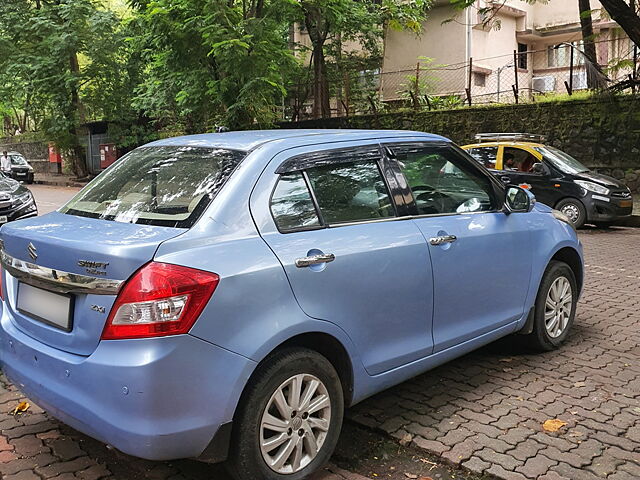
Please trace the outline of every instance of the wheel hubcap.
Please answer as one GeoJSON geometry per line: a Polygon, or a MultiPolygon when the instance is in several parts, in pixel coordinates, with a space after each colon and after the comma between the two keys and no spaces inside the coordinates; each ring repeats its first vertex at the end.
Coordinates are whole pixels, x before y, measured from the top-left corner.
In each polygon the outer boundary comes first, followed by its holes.
{"type": "Polygon", "coordinates": [[[269,400],[262,416],[260,432],[260,445],[263,459],[272,470],[281,474],[291,474],[302,470],[317,456],[326,438],[331,418],[331,406],[329,394],[325,386],[317,377],[307,374],[299,374],[288,379],[279,386],[269,400]]]}
{"type": "Polygon", "coordinates": [[[566,329],[571,313],[573,306],[573,298],[571,285],[569,281],[566,277],[558,277],[551,286],[548,293],[545,305],[545,324],[547,332],[551,338],[558,338],[566,329]]]}
{"type": "Polygon", "coordinates": [[[579,219],[580,215],[580,211],[579,209],[576,205],[572,204],[568,204],[563,207],[561,211],[574,223],[576,223],[579,219]]]}

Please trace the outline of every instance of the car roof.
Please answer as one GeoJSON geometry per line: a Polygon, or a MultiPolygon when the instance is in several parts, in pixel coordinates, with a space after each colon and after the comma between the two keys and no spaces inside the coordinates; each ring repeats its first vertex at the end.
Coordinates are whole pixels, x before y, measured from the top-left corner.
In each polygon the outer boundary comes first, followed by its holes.
{"type": "Polygon", "coordinates": [[[144,146],[186,146],[220,148],[245,151],[250,151],[266,143],[280,140],[287,142],[287,147],[316,143],[365,140],[370,139],[408,137],[423,137],[426,141],[443,142],[449,142],[449,140],[442,136],[420,132],[401,130],[313,129],[283,129],[281,130],[263,130],[233,131],[221,133],[212,133],[168,138],[150,143],[144,146]]]}
{"type": "Polygon", "coordinates": [[[544,147],[544,145],[539,143],[532,142],[514,141],[497,141],[493,142],[483,142],[465,145],[460,148],[474,148],[492,146],[502,146],[525,147],[544,147]]]}

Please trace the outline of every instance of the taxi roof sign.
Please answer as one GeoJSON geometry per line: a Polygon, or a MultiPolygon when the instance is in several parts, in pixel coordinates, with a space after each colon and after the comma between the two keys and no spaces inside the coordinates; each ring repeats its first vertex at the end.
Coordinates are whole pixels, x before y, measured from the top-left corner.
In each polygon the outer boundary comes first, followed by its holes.
{"type": "Polygon", "coordinates": [[[475,139],[481,142],[510,141],[519,141],[543,143],[546,141],[546,137],[544,135],[524,133],[483,133],[475,135],[475,139]]]}

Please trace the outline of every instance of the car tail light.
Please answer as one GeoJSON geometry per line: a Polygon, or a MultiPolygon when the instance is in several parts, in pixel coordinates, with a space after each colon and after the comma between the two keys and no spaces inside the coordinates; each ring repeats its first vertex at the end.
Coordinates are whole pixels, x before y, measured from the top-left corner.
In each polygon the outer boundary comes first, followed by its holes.
{"type": "Polygon", "coordinates": [[[111,311],[101,338],[107,340],[165,336],[187,333],[191,328],[206,305],[219,283],[219,278],[217,274],[165,263],[151,262],[142,267],[127,281],[117,297],[111,311]]]}

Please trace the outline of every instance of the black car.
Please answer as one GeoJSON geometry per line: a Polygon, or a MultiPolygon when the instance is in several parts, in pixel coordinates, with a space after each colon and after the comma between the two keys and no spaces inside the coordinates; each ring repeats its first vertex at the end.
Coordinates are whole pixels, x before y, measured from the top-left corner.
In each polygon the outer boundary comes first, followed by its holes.
{"type": "Polygon", "coordinates": [[[0,173],[0,225],[15,220],[37,216],[37,207],[33,196],[30,190],[17,181],[0,173]]]}
{"type": "Polygon", "coordinates": [[[543,144],[543,137],[529,134],[482,134],[475,137],[481,142],[463,147],[474,158],[488,168],[505,183],[519,185],[532,190],[537,200],[562,212],[570,219],[577,228],[587,223],[603,226],[621,223],[632,214],[633,200],[630,189],[621,182],[611,177],[593,172],[574,158],[559,149],[543,144]]]}
{"type": "Polygon", "coordinates": [[[11,177],[17,180],[26,182],[28,184],[32,184],[34,180],[34,171],[33,167],[29,164],[23,155],[18,152],[9,152],[8,156],[11,162],[11,177]]]}

